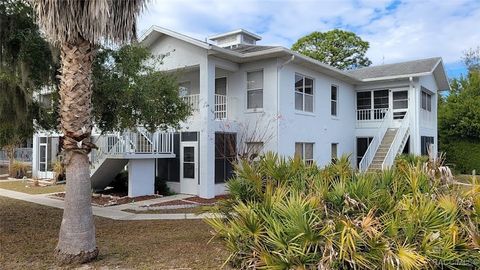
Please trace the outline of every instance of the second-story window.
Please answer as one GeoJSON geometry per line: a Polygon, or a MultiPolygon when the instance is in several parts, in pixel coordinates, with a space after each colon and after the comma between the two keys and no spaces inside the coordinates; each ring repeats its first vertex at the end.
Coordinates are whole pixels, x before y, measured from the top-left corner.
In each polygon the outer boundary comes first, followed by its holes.
{"type": "Polygon", "coordinates": [[[422,91],[421,94],[421,108],[427,111],[431,112],[432,108],[431,109],[432,98],[431,94],[428,93],[424,91],[422,91]]]}
{"type": "Polygon", "coordinates": [[[260,71],[247,72],[247,109],[256,109],[263,108],[263,70],[258,70],[260,71]]]}
{"type": "Polygon", "coordinates": [[[335,85],[331,85],[331,115],[333,116],[337,116],[337,112],[338,94],[338,87],[335,85]]]}
{"type": "Polygon", "coordinates": [[[314,87],[314,80],[300,74],[295,74],[295,109],[301,111],[309,112],[313,112],[314,108],[314,95],[313,91],[314,87]]]}

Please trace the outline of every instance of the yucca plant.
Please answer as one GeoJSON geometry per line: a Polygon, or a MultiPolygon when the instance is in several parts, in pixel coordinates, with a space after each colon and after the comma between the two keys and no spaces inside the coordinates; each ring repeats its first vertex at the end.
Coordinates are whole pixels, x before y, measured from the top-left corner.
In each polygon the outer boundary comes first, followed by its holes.
{"type": "Polygon", "coordinates": [[[424,169],[421,162],[407,162],[388,171],[360,174],[353,171],[347,156],[321,169],[315,165],[306,164],[299,159],[286,159],[274,154],[267,154],[254,162],[240,162],[236,169],[236,177],[226,184],[232,196],[214,210],[223,214],[223,218],[206,220],[214,228],[215,236],[223,240],[231,255],[226,262],[239,269],[478,269],[480,265],[480,240],[479,217],[480,201],[477,180],[470,186],[460,186],[447,185],[430,177],[424,169]]]}

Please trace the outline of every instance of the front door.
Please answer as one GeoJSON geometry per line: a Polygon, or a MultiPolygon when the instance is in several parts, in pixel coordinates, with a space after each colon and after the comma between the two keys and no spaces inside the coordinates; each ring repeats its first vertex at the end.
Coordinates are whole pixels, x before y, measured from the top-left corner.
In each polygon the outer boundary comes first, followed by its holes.
{"type": "Polygon", "coordinates": [[[48,156],[47,146],[46,139],[45,137],[42,137],[41,142],[43,138],[45,140],[44,144],[43,142],[39,144],[39,168],[38,177],[41,178],[48,178],[47,164],[48,156]]]}
{"type": "Polygon", "coordinates": [[[181,159],[180,182],[180,192],[186,194],[190,194],[197,195],[198,191],[198,150],[197,152],[198,146],[197,142],[182,142],[181,146],[180,161],[181,159]]]}

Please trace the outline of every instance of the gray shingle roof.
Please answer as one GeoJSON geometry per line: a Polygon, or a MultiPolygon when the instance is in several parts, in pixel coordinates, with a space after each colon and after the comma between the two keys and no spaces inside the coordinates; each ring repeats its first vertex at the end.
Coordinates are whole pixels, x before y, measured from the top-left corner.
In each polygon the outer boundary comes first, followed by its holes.
{"type": "Polygon", "coordinates": [[[431,72],[436,65],[442,58],[436,57],[434,58],[430,58],[398,63],[390,64],[361,68],[354,70],[347,71],[352,75],[357,78],[362,80],[367,79],[406,75],[423,73],[427,72],[431,72]]]}

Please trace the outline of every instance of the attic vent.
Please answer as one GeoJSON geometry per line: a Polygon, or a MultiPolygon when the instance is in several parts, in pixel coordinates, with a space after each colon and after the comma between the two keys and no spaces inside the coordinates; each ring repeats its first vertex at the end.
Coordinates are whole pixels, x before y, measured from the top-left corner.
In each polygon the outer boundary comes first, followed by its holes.
{"type": "Polygon", "coordinates": [[[257,40],[261,40],[261,37],[257,35],[242,29],[241,29],[209,37],[210,40],[214,42],[218,46],[228,48],[228,47],[233,48],[237,47],[240,45],[255,45],[257,40]]]}

